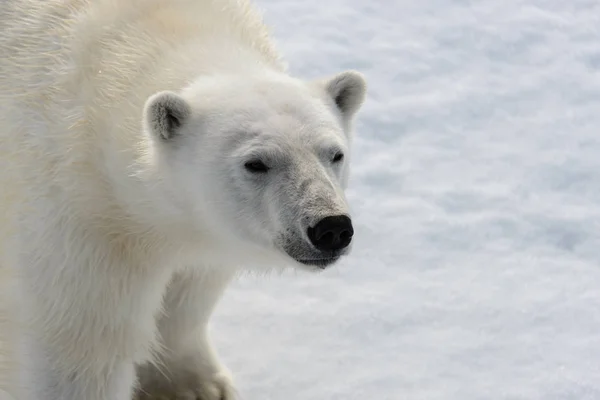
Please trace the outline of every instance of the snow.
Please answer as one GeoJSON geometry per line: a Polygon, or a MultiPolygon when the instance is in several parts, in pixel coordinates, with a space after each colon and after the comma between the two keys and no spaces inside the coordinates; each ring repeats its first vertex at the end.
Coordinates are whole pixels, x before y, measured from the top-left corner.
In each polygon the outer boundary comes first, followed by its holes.
{"type": "Polygon", "coordinates": [[[318,77],[349,68],[361,70],[369,81],[369,96],[356,124],[350,194],[357,234],[353,253],[337,266],[321,274],[287,273],[282,276],[246,277],[235,284],[218,307],[212,329],[221,354],[235,376],[242,400],[488,399],[577,400],[600,399],[600,4],[597,0],[386,0],[257,0],[294,74],[307,78],[318,77]]]}

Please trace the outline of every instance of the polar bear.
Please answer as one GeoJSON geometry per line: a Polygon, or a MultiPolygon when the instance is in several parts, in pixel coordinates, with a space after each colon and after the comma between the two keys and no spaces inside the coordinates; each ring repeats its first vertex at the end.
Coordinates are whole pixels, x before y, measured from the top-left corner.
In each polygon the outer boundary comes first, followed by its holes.
{"type": "Polygon", "coordinates": [[[345,193],[348,180],[352,123],[365,97],[366,81],[358,71],[342,71],[330,76],[304,80],[289,74],[260,16],[247,0],[3,0],[0,5],[0,248],[0,275],[14,273],[17,287],[10,300],[16,300],[22,326],[16,342],[2,348],[18,349],[7,370],[19,365],[20,400],[233,399],[235,394],[232,378],[211,344],[208,328],[211,313],[230,280],[242,269],[267,270],[292,267],[319,272],[349,253],[352,244],[353,228],[345,193]]]}

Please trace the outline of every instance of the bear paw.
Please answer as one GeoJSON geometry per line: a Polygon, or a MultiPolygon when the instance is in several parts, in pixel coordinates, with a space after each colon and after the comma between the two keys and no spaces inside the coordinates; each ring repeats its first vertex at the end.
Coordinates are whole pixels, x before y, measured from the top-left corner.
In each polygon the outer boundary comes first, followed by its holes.
{"type": "Polygon", "coordinates": [[[229,372],[225,370],[215,373],[209,374],[205,374],[187,370],[179,371],[166,371],[150,364],[139,369],[138,375],[139,384],[133,400],[235,400],[235,392],[231,376],[229,372]]]}

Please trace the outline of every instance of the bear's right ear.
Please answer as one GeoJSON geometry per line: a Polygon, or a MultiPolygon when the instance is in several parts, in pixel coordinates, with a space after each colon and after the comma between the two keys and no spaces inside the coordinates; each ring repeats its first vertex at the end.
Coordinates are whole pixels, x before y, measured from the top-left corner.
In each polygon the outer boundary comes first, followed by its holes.
{"type": "Polygon", "coordinates": [[[191,108],[187,101],[177,94],[170,91],[163,91],[155,94],[147,99],[144,109],[144,120],[148,131],[157,138],[164,140],[169,140],[176,136],[181,127],[191,115],[191,108]]]}

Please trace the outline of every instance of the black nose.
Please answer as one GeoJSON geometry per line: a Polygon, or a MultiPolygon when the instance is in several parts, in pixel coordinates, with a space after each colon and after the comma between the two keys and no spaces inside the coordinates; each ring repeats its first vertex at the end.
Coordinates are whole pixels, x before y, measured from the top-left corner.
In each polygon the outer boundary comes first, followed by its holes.
{"type": "Polygon", "coordinates": [[[351,220],[348,216],[342,215],[337,216],[329,216],[322,219],[312,228],[308,228],[307,234],[311,242],[318,250],[325,251],[338,251],[343,249],[349,245],[351,241],[354,232],[351,220]]]}

